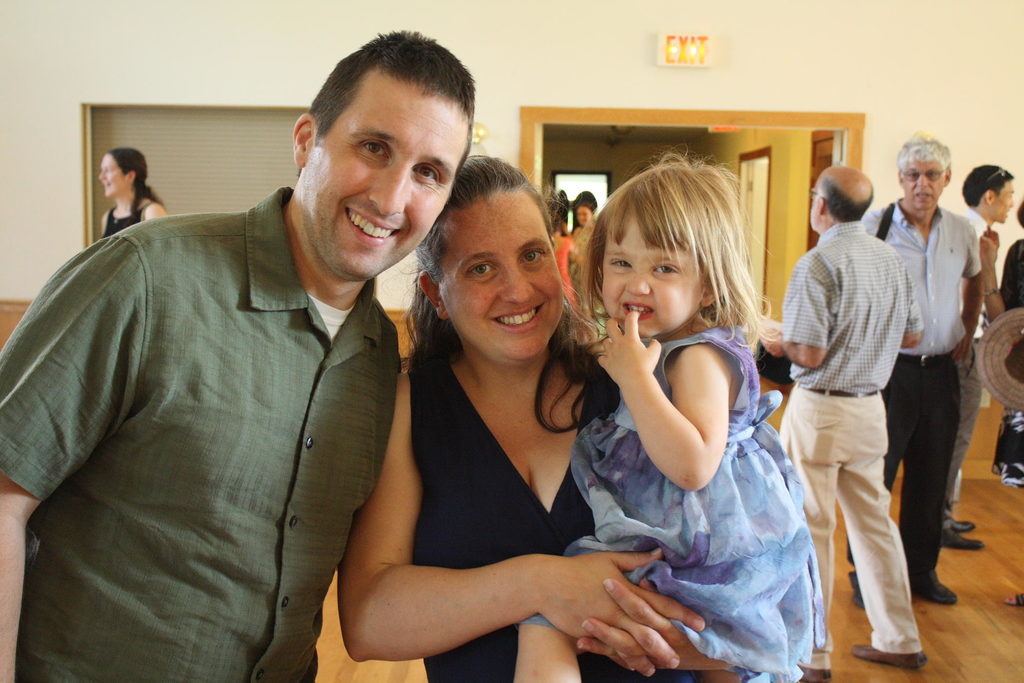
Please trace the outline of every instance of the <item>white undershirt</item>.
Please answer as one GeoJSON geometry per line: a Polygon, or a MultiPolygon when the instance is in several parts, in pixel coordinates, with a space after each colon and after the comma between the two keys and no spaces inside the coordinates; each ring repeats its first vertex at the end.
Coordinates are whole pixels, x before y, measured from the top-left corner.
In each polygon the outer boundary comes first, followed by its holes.
{"type": "MultiPolygon", "coordinates": [[[[989,227],[985,219],[972,208],[969,207],[965,214],[968,220],[974,228],[977,236],[979,239],[989,227]]],[[[979,341],[985,331],[986,324],[983,304],[981,313],[979,316],[979,321],[974,334],[975,341],[979,341]]]]}
{"type": "Polygon", "coordinates": [[[354,307],[344,310],[336,308],[318,299],[307,292],[308,296],[314,304],[322,319],[332,340],[333,341],[341,327],[354,307]]]}

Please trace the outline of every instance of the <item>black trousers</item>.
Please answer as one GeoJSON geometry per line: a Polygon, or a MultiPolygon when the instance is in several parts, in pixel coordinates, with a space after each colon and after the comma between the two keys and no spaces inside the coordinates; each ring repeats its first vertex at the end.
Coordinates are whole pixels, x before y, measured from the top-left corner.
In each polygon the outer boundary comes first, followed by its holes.
{"type": "Polygon", "coordinates": [[[886,405],[889,446],[885,459],[884,484],[891,492],[901,461],[903,466],[899,525],[908,565],[908,572],[912,576],[935,570],[940,549],[945,491],[958,426],[960,395],[957,370],[952,356],[930,357],[923,366],[918,359],[899,358],[882,396],[886,405]]]}

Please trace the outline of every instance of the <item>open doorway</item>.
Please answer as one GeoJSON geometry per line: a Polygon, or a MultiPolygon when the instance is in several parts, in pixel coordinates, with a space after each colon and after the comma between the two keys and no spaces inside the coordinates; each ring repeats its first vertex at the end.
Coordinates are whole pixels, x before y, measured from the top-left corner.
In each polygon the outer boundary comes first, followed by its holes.
{"type": "MultiPolygon", "coordinates": [[[[826,130],[831,137],[831,162],[861,167],[865,116],[859,113],[616,109],[593,109],[550,107],[522,107],[520,111],[521,128],[520,167],[540,186],[553,168],[545,163],[549,147],[575,145],[582,152],[601,159],[601,168],[610,171],[612,191],[651,160],[655,150],[627,160],[622,151],[632,144],[680,148],[722,162],[740,175],[740,155],[770,146],[771,151],[764,243],[751,246],[755,262],[760,260],[763,273],[754,281],[762,283],[773,310],[780,310],[790,270],[807,248],[808,222],[807,193],[811,186],[812,132],[826,130]],[[673,141],[660,140],[668,135],[673,141]]],[[[563,169],[568,162],[564,159],[559,162],[563,169]]]]}

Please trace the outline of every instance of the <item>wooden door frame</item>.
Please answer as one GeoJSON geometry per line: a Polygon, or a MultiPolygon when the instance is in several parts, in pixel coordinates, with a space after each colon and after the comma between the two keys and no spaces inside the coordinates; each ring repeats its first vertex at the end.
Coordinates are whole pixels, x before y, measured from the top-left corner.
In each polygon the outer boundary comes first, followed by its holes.
{"type": "Polygon", "coordinates": [[[543,127],[547,124],[573,124],[698,127],[713,126],[735,126],[743,128],[814,130],[830,129],[844,131],[845,153],[845,164],[858,169],[862,167],[863,144],[865,117],[864,113],[695,110],[548,107],[522,106],[520,110],[520,167],[534,183],[543,182],[543,127]]]}
{"type": "MultiPolygon", "coordinates": [[[[769,161],[769,170],[766,203],[765,231],[763,237],[763,243],[766,247],[770,242],[770,231],[771,221],[769,220],[771,208],[771,145],[751,151],[739,154],[736,174],[738,179],[740,176],[740,168],[743,162],[749,160],[759,158],[767,158],[769,161]]],[[[766,292],[768,271],[767,255],[766,253],[762,266],[762,274],[761,291],[762,295],[766,292]]],[[[741,187],[741,197],[743,192],[741,187]]]]}

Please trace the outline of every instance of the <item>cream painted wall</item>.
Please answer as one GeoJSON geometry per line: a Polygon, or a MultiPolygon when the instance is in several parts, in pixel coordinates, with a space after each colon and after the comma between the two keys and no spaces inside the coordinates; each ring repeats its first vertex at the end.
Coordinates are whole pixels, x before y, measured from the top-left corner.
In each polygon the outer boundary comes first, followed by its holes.
{"type": "MultiPolygon", "coordinates": [[[[878,186],[879,203],[897,196],[895,154],[900,144],[917,129],[931,130],[954,149],[953,183],[943,203],[952,210],[964,210],[958,189],[966,173],[978,163],[997,162],[1024,176],[1024,149],[1017,137],[1024,96],[1010,76],[1023,72],[1019,39],[1024,23],[1024,4],[1018,0],[913,2],[813,0],[765,3],[754,0],[646,0],[619,12],[619,5],[582,0],[521,0],[511,5],[452,0],[424,3],[384,0],[366,4],[329,0],[289,3],[267,0],[38,0],[0,5],[0,88],[4,105],[0,110],[0,181],[8,198],[0,210],[0,299],[32,299],[49,274],[83,245],[82,102],[106,103],[301,106],[307,104],[334,63],[378,31],[412,27],[440,39],[468,65],[479,81],[478,119],[490,128],[489,152],[515,161],[518,151],[518,109],[521,105],[866,112],[865,167],[878,186]],[[656,67],[655,40],[659,32],[692,32],[708,33],[719,63],[704,71],[656,67]]],[[[1017,225],[1003,228],[1004,244],[1023,234],[1017,225]]],[[[394,293],[386,292],[386,305],[394,305],[394,293]]]]}

